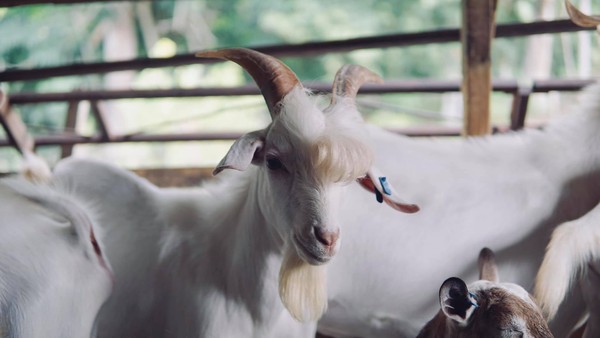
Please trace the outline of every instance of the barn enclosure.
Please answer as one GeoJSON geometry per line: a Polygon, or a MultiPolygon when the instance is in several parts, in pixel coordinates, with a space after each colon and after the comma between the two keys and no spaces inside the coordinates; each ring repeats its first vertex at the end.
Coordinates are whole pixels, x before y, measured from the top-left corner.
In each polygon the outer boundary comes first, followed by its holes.
{"type": "MultiPolygon", "coordinates": [[[[55,0],[0,0],[0,176],[0,205],[2,209],[0,260],[0,336],[28,337],[48,328],[51,338],[65,337],[65,332],[91,332],[101,337],[335,337],[440,336],[439,330],[478,329],[478,336],[494,337],[532,334],[537,337],[566,336],[574,330],[595,331],[598,262],[600,242],[596,231],[600,197],[600,84],[592,85],[600,69],[597,17],[587,17],[583,26],[571,22],[561,0],[326,1],[318,0],[111,1],[55,0]],[[487,315],[488,304],[503,304],[500,315],[487,315]],[[56,304],[55,320],[42,312],[56,304]]],[[[600,12],[589,0],[575,3],[585,13],[600,12]]],[[[567,1],[569,15],[579,14],[567,1]]]]}
{"type": "MultiPolygon", "coordinates": [[[[402,134],[417,136],[460,136],[520,129],[526,125],[538,127],[561,110],[561,93],[576,91],[589,82],[598,60],[589,50],[596,38],[567,19],[562,3],[555,1],[446,2],[420,10],[418,1],[411,5],[392,5],[384,1],[373,1],[373,20],[361,19],[362,5],[350,6],[335,16],[307,22],[302,30],[292,27],[313,8],[291,4],[270,7],[268,2],[250,11],[251,1],[200,3],[189,1],[114,1],[85,3],[78,1],[3,1],[0,5],[0,29],[15,37],[3,41],[4,69],[0,70],[3,134],[0,170],[7,173],[18,169],[18,148],[34,148],[51,163],[74,152],[78,156],[98,156],[157,178],[163,169],[176,170],[179,178],[203,172],[188,169],[213,167],[231,142],[248,130],[265,123],[266,114],[257,88],[233,66],[195,58],[194,51],[237,44],[287,60],[307,87],[319,93],[327,93],[334,70],[345,63],[360,63],[380,73],[387,82],[380,85],[367,85],[361,90],[358,103],[367,121],[402,134]],[[297,12],[289,23],[277,25],[289,9],[297,12]],[[53,49],[51,39],[61,39],[61,49],[53,49]],[[27,36],[38,42],[36,46],[18,39],[27,36]],[[237,37],[231,30],[236,24],[243,27],[237,37]],[[27,34],[13,31],[21,26],[27,34]],[[223,22],[228,15],[236,22],[223,22]],[[468,93],[462,101],[460,89],[468,93]],[[405,19],[412,15],[422,21],[405,19]]],[[[335,3],[326,8],[335,14],[335,3]]]]}

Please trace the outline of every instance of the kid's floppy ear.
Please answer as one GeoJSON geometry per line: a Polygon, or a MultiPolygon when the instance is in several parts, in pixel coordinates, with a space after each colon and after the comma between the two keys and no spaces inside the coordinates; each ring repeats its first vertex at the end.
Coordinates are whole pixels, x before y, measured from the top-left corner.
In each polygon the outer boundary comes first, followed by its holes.
{"type": "Polygon", "coordinates": [[[479,280],[487,280],[493,282],[499,282],[498,268],[495,262],[495,256],[492,250],[488,248],[483,248],[480,252],[478,260],[478,263],[480,274],[479,280]]]}
{"type": "Polygon", "coordinates": [[[225,169],[233,169],[242,171],[246,170],[255,157],[263,148],[265,135],[265,130],[261,130],[257,131],[251,132],[244,135],[235,141],[228,152],[213,171],[213,175],[216,175],[225,169]]]}
{"type": "Polygon", "coordinates": [[[453,320],[462,326],[467,325],[472,314],[478,306],[474,297],[474,295],[469,292],[467,286],[464,281],[455,277],[453,277],[446,280],[442,285],[439,292],[439,298],[441,309],[445,316],[453,320]]]}

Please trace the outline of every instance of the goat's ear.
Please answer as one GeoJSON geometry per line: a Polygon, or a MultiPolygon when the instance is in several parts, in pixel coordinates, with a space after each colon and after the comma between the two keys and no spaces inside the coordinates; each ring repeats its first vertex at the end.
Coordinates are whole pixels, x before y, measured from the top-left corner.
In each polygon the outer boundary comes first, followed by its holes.
{"type": "Polygon", "coordinates": [[[439,298],[441,309],[445,316],[463,326],[468,324],[470,318],[474,311],[478,306],[474,297],[468,290],[467,286],[464,281],[459,278],[453,277],[446,280],[442,285],[439,292],[439,298]]]}
{"type": "Polygon", "coordinates": [[[360,185],[367,190],[375,194],[377,201],[381,203],[384,202],[395,210],[407,213],[414,213],[420,210],[419,206],[404,201],[398,197],[398,194],[387,180],[387,178],[380,173],[377,168],[371,167],[368,173],[363,177],[358,178],[357,180],[360,185]]]}
{"type": "Polygon", "coordinates": [[[488,248],[483,248],[480,252],[478,262],[480,277],[479,279],[483,280],[487,280],[493,282],[498,283],[499,281],[498,269],[495,260],[495,256],[492,250],[488,248]]]}
{"type": "Polygon", "coordinates": [[[213,175],[216,175],[225,169],[233,169],[242,171],[246,170],[255,157],[263,148],[266,131],[264,130],[259,130],[244,135],[236,140],[228,152],[213,171],[213,175]]]}

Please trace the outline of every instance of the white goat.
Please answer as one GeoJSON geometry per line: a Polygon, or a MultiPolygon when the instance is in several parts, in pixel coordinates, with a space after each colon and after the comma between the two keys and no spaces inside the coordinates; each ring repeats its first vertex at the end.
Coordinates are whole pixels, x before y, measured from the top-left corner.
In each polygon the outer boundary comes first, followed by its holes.
{"type": "Polygon", "coordinates": [[[112,287],[112,277],[110,269],[95,238],[93,229],[96,224],[87,216],[88,212],[66,194],[50,187],[37,186],[21,178],[5,178],[0,183],[0,336],[8,338],[44,338],[91,337],[96,316],[102,304],[108,297],[112,287]]]}
{"type": "MultiPolygon", "coordinates": [[[[576,271],[583,271],[583,277],[580,281],[580,287],[587,306],[587,324],[579,330],[585,338],[600,337],[600,206],[596,206],[593,210],[579,219],[569,222],[560,226],[554,231],[545,256],[536,278],[535,293],[542,306],[545,314],[551,319],[555,316],[560,304],[567,295],[572,282],[576,279],[576,271]]],[[[596,16],[590,16],[580,12],[570,1],[565,0],[566,9],[572,21],[582,27],[598,28],[600,24],[600,18],[596,16]]]]}
{"type": "MultiPolygon", "coordinates": [[[[196,189],[160,189],[124,170],[98,163],[71,159],[60,162],[54,172],[56,179],[67,183],[77,197],[96,203],[105,236],[103,241],[115,273],[115,291],[99,314],[98,335],[104,337],[307,337],[315,335],[316,320],[326,308],[327,297],[324,265],[336,254],[340,241],[339,203],[345,198],[348,183],[368,172],[370,178],[377,174],[370,170],[372,154],[366,139],[363,121],[354,107],[354,97],[361,83],[378,79],[374,74],[358,66],[345,67],[335,77],[333,102],[323,113],[307,94],[292,71],[277,59],[247,49],[228,49],[214,52],[205,52],[199,56],[225,58],[240,64],[250,73],[262,91],[273,119],[268,128],[247,134],[236,141],[214,172],[230,169],[241,170],[223,172],[218,180],[196,189]],[[291,317],[308,322],[300,323],[291,317]]],[[[367,177],[363,182],[396,208],[414,213],[417,207],[393,202],[394,194],[386,195],[379,179],[371,183],[367,177]]]]}
{"type": "Polygon", "coordinates": [[[598,269],[600,260],[600,204],[591,211],[579,219],[565,223],[554,230],[551,241],[548,245],[546,254],[536,278],[535,293],[536,297],[540,303],[545,314],[551,319],[555,316],[559,306],[572,286],[572,282],[576,279],[578,271],[582,271],[581,286],[589,313],[583,336],[587,338],[600,337],[600,270],[598,269]]]}
{"type": "Polygon", "coordinates": [[[467,286],[463,280],[455,277],[447,279],[442,285],[439,292],[439,302],[441,309],[435,317],[424,326],[417,338],[506,338],[511,337],[534,338],[553,338],[539,308],[528,292],[518,285],[510,283],[499,283],[498,274],[493,252],[485,247],[479,254],[479,267],[480,273],[479,280],[467,286]]]}
{"type": "MultiPolygon", "coordinates": [[[[600,202],[600,86],[595,84],[584,92],[581,106],[574,106],[571,112],[550,122],[543,130],[527,130],[501,135],[463,139],[419,139],[395,135],[374,127],[368,129],[375,146],[375,165],[390,175],[389,180],[420,206],[423,211],[409,217],[383,209],[369,208],[369,199],[350,191],[341,206],[340,220],[344,225],[344,245],[328,268],[329,309],[319,322],[319,331],[330,336],[373,337],[414,337],[423,325],[437,310],[437,306],[427,295],[438,290],[435,280],[442,280],[455,271],[461,271],[460,277],[468,280],[477,278],[477,267],[466,259],[474,247],[495,247],[499,269],[505,279],[531,290],[551,232],[559,224],[580,217],[600,202]]],[[[556,337],[565,337],[581,316],[585,306],[578,290],[573,294],[561,308],[559,316],[549,324],[556,337]]]]}

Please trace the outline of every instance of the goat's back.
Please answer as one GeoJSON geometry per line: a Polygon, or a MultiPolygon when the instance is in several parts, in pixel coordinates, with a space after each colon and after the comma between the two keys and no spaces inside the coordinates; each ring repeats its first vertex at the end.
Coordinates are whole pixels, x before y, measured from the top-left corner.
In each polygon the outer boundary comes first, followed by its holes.
{"type": "Polygon", "coordinates": [[[85,200],[92,205],[99,220],[101,237],[114,272],[115,286],[110,298],[100,312],[98,320],[98,333],[100,337],[139,336],[139,332],[146,332],[160,323],[166,316],[157,316],[151,311],[165,296],[167,285],[158,285],[155,280],[147,278],[154,275],[160,260],[161,237],[167,225],[161,205],[157,201],[160,197],[160,190],[145,180],[124,169],[100,162],[70,158],[59,162],[54,171],[54,180],[80,199],[85,200]],[[138,327],[133,323],[145,323],[143,327],[138,327]]]}
{"type": "Polygon", "coordinates": [[[0,213],[2,217],[0,224],[0,337],[85,337],[91,334],[98,310],[109,294],[112,286],[110,269],[100,253],[96,253],[90,236],[92,223],[85,210],[67,196],[48,187],[37,186],[21,179],[10,178],[0,181],[0,213]]]}

